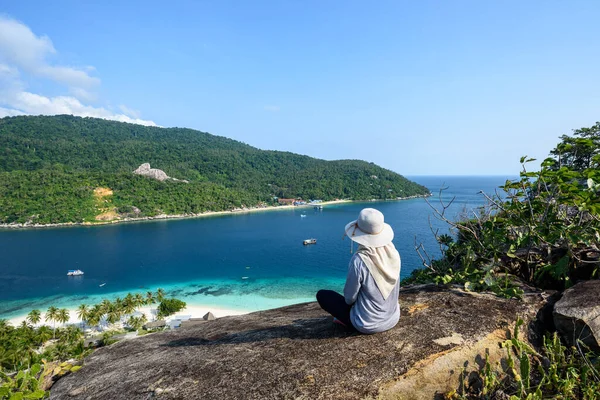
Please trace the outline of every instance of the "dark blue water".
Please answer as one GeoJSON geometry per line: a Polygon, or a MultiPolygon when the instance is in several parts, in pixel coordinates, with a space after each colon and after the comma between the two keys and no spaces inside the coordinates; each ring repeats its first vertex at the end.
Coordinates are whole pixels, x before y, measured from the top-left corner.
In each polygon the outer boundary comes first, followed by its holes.
{"type": "MultiPolygon", "coordinates": [[[[358,203],[325,206],[323,211],[301,208],[182,220],[145,222],[93,227],[54,228],[33,230],[0,230],[0,318],[23,314],[34,308],[45,308],[51,305],[70,307],[83,303],[93,304],[103,298],[121,296],[125,293],[152,290],[162,286],[170,294],[193,304],[210,305],[246,310],[264,309],[313,299],[314,292],[322,286],[340,290],[344,282],[347,263],[351,255],[349,238],[342,240],[344,225],[355,218],[363,207],[373,207],[380,210],[395,232],[394,243],[402,255],[402,277],[423,266],[414,249],[415,243],[423,243],[431,254],[436,254],[436,245],[429,225],[447,230],[446,225],[435,219],[432,210],[423,198],[402,201],[358,203]],[[86,274],[81,277],[66,277],[68,269],[82,269],[86,274]],[[303,247],[302,240],[315,237],[319,244],[303,247]]],[[[505,177],[413,177],[412,179],[428,187],[435,195],[427,200],[439,208],[438,192],[443,186],[442,199],[445,203],[456,197],[447,215],[452,219],[486,202],[479,190],[491,193],[505,181],[505,177]]]]}

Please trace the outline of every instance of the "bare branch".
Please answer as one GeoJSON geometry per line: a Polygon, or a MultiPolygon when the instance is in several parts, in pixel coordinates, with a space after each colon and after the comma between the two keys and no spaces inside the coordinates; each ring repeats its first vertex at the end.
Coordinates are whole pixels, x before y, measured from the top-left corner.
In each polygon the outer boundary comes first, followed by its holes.
{"type": "Polygon", "coordinates": [[[497,207],[503,211],[506,211],[504,207],[500,204],[498,203],[490,197],[482,190],[481,189],[478,193],[483,195],[489,202],[493,204],[497,207]]]}
{"type": "Polygon", "coordinates": [[[414,243],[414,248],[420,258],[422,262],[422,265],[428,269],[434,272],[436,272],[434,268],[432,266],[432,259],[427,253],[422,243],[417,243],[416,235],[415,234],[414,243]]]}

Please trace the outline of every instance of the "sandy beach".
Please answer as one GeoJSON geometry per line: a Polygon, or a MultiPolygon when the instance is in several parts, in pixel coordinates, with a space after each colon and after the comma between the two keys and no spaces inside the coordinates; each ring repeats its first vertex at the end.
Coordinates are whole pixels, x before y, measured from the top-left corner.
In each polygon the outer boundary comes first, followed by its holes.
{"type": "MultiPolygon", "coordinates": [[[[207,312],[211,312],[216,318],[219,318],[227,316],[247,314],[249,311],[229,309],[207,305],[188,305],[186,308],[166,319],[173,318],[179,316],[191,316],[191,318],[202,318],[207,312]]],[[[77,308],[68,308],[70,319],[66,324],[60,324],[56,323],[56,327],[60,327],[65,325],[80,324],[81,320],[77,316],[77,308]]],[[[137,311],[145,314],[148,321],[151,321],[155,319],[156,304],[151,307],[147,306],[137,309],[137,311]]],[[[27,315],[24,315],[8,319],[8,322],[15,327],[19,325],[26,319],[27,315]]],[[[37,327],[43,325],[53,326],[53,322],[45,322],[45,314],[43,311],[41,317],[41,322],[35,325],[37,327]]]]}
{"type": "MultiPolygon", "coordinates": [[[[20,223],[0,224],[0,230],[5,228],[12,229],[47,228],[56,227],[83,226],[98,226],[131,222],[137,222],[172,219],[184,219],[208,217],[269,211],[311,208],[315,206],[322,206],[356,202],[353,200],[342,199],[338,200],[326,201],[320,203],[301,205],[288,205],[257,207],[250,207],[221,211],[210,211],[197,214],[162,214],[150,217],[128,218],[121,218],[108,221],[102,221],[75,223],[69,222],[65,223],[43,224],[20,223]]],[[[384,201],[396,201],[430,197],[432,193],[425,195],[418,195],[386,200],[384,201]]]]}
{"type": "Polygon", "coordinates": [[[297,205],[299,206],[289,205],[258,207],[250,207],[221,211],[212,211],[196,214],[163,214],[150,217],[128,218],[123,218],[107,221],[74,223],[70,222],[66,223],[44,224],[30,224],[26,223],[16,224],[0,224],[0,228],[18,229],[29,228],[46,228],[57,227],[80,226],[98,226],[112,224],[131,222],[136,222],[171,219],[180,219],[195,218],[210,217],[226,215],[250,213],[266,211],[300,209],[311,208],[315,206],[322,206],[352,202],[352,200],[334,200],[315,204],[297,205]]]}

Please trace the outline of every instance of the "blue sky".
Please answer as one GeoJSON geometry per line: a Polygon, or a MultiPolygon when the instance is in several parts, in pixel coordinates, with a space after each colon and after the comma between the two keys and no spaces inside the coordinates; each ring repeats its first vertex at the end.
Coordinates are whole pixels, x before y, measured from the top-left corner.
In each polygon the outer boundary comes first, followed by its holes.
{"type": "Polygon", "coordinates": [[[236,139],[260,148],[290,151],[327,159],[364,159],[406,175],[516,175],[522,154],[544,159],[563,133],[600,121],[600,28],[595,19],[600,13],[600,1],[374,1],[161,1],[48,2],[4,0],[0,6],[0,115],[69,113],[170,127],[184,126],[236,139]]]}

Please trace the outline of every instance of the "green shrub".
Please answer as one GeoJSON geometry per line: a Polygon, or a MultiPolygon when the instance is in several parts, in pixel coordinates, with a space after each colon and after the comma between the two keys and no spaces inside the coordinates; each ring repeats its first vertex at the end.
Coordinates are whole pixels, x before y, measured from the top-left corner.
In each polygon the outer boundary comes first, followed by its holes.
{"type": "Polygon", "coordinates": [[[507,351],[503,364],[499,364],[493,369],[486,354],[485,363],[476,376],[460,383],[459,389],[446,394],[445,399],[485,399],[508,398],[512,400],[572,399],[593,400],[600,400],[600,359],[581,342],[575,347],[569,348],[563,345],[556,333],[546,335],[542,348],[539,353],[519,339],[519,330],[524,320],[518,319],[512,337],[501,344],[507,351]]]}
{"type": "Polygon", "coordinates": [[[38,364],[34,364],[28,369],[19,370],[17,374],[12,377],[2,371],[0,366],[0,400],[27,399],[42,399],[48,396],[49,393],[41,389],[41,385],[47,372],[38,364]]]}
{"type": "Polygon", "coordinates": [[[522,169],[519,180],[509,180],[501,187],[502,193],[491,196],[484,194],[489,203],[472,215],[457,222],[448,220],[445,215],[450,204],[441,203],[441,209],[432,207],[436,216],[449,224],[456,237],[435,232],[442,255],[440,259],[432,260],[421,246],[417,246],[417,251],[421,256],[425,269],[417,271],[405,282],[435,282],[444,284],[453,283],[465,285],[466,290],[490,290],[507,297],[519,297],[520,291],[506,278],[506,274],[512,275],[527,283],[540,288],[562,290],[572,285],[574,281],[598,278],[600,269],[600,123],[592,127],[576,131],[575,135],[588,135],[583,139],[563,136],[563,142],[551,153],[557,158],[546,158],[537,172],[529,172],[526,167],[533,159],[521,158],[522,169]],[[585,157],[581,158],[573,148],[571,142],[584,147],[585,157]]]}
{"type": "Polygon", "coordinates": [[[178,299],[173,298],[169,299],[164,298],[160,303],[158,307],[158,318],[162,318],[170,316],[186,307],[186,303],[178,299]]]}

